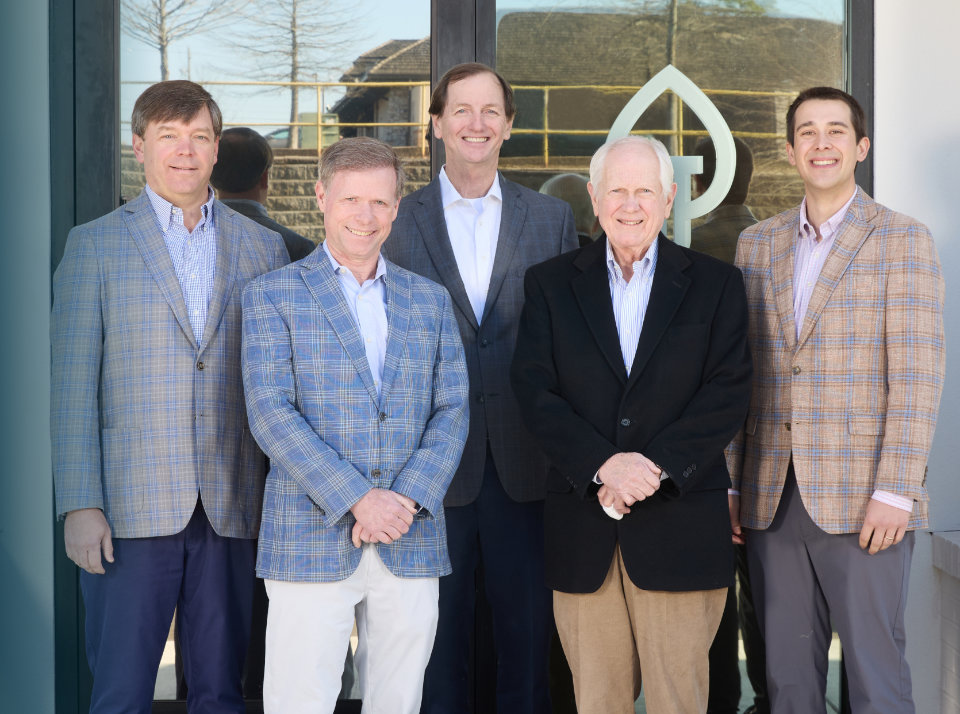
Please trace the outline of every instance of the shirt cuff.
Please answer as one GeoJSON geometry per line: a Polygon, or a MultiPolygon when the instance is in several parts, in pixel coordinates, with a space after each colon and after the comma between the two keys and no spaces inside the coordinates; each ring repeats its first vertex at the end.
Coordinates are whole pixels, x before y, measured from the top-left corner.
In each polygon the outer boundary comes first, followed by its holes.
{"type": "Polygon", "coordinates": [[[735,489],[729,488],[728,491],[728,495],[736,496],[740,496],[740,492],[739,491],[735,489]]]}
{"type": "Polygon", "coordinates": [[[909,513],[913,511],[913,500],[909,498],[886,491],[877,489],[873,492],[872,499],[888,505],[896,507],[909,513]]]}
{"type": "Polygon", "coordinates": [[[594,484],[603,485],[602,481],[599,477],[599,469],[594,475],[592,480],[594,484]]]}

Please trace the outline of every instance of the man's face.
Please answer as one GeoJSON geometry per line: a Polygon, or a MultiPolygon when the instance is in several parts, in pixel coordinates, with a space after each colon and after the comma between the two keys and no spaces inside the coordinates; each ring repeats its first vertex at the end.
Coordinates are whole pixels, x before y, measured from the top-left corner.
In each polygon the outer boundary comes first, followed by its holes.
{"type": "Polygon", "coordinates": [[[797,108],[792,146],[789,142],[786,147],[789,162],[795,166],[808,192],[843,192],[852,191],[855,185],[854,171],[858,162],[866,158],[870,141],[865,137],[857,141],[849,106],[841,100],[827,99],[812,99],[804,102],[797,108]]]}
{"type": "Polygon", "coordinates": [[[396,173],[391,166],[366,170],[336,172],[326,186],[319,182],[315,185],[318,205],[323,214],[327,245],[332,255],[341,263],[347,266],[375,262],[382,245],[390,233],[391,225],[397,214],[399,202],[396,197],[396,173]]]}
{"type": "Polygon", "coordinates": [[[622,145],[611,150],[605,160],[602,175],[595,186],[591,182],[588,186],[594,210],[615,254],[620,262],[621,257],[632,261],[639,259],[656,238],[670,212],[676,191],[676,184],[671,185],[669,193],[664,193],[660,181],[660,166],[653,148],[641,145],[622,145]]]}
{"type": "Polygon", "coordinates": [[[466,170],[472,166],[486,166],[496,168],[502,143],[511,136],[512,119],[508,120],[505,112],[503,90],[497,78],[488,72],[483,72],[452,83],[448,86],[446,103],[442,115],[432,117],[434,134],[444,142],[447,164],[455,169],[466,170]]]}
{"type": "Polygon", "coordinates": [[[213,167],[216,162],[219,140],[215,135],[209,110],[205,107],[187,123],[177,120],[148,123],[144,137],[133,135],[133,147],[137,160],[143,164],[147,183],[156,193],[173,204],[182,208],[204,203],[208,196],[207,188],[213,167]]]}

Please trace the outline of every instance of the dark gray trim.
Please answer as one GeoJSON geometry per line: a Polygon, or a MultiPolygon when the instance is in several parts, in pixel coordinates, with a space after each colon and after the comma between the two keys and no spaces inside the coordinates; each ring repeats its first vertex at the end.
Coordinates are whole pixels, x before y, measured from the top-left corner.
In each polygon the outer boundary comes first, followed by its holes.
{"type": "MultiPolygon", "coordinates": [[[[874,115],[874,70],[875,66],[874,45],[874,8],[875,0],[846,0],[845,23],[845,60],[847,89],[861,104],[866,114],[867,136],[873,137],[874,115]]],[[[864,162],[859,165],[856,174],[858,184],[869,194],[873,195],[873,152],[871,151],[864,162]]]]}

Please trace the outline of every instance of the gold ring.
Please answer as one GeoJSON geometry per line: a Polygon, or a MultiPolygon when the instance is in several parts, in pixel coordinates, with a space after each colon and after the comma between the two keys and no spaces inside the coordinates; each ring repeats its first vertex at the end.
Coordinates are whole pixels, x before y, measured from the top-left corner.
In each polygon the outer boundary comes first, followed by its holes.
{"type": "Polygon", "coordinates": [[[893,537],[886,537],[885,540],[892,541],[896,539],[893,537]]]}

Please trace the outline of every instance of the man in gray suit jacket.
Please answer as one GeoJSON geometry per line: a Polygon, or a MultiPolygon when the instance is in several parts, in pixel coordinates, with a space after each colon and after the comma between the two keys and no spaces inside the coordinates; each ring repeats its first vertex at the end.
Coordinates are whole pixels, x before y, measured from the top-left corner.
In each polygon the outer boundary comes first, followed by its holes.
{"type": "Polygon", "coordinates": [[[71,231],[63,258],[54,275],[54,303],[51,321],[52,360],[51,421],[57,513],[65,519],[66,554],[83,569],[80,579],[86,611],[87,658],[94,677],[90,712],[150,712],[158,666],[175,610],[182,639],[190,711],[245,713],[240,684],[249,631],[256,535],[259,528],[266,460],[250,434],[245,414],[240,364],[241,289],[251,279],[290,260],[278,236],[244,219],[215,201],[208,180],[216,157],[222,121],[218,106],[203,88],[189,81],[168,81],[151,86],[136,101],[131,122],[134,153],[145,169],[146,188],[138,198],[105,216],[71,231]]]}
{"type": "Polygon", "coordinates": [[[444,501],[453,574],[441,579],[439,623],[433,653],[425,677],[423,712],[468,712],[469,646],[474,620],[476,572],[482,558],[486,594],[492,607],[497,656],[497,705],[500,712],[550,712],[546,661],[553,626],[550,597],[543,578],[543,499],[545,495],[546,461],[524,426],[508,379],[523,298],[523,277],[528,267],[578,246],[572,210],[564,202],[537,193],[503,178],[497,171],[501,143],[509,137],[515,111],[512,88],[499,74],[483,64],[469,63],[451,68],[436,85],[429,110],[434,134],[445,142],[446,163],[439,176],[424,188],[404,198],[384,253],[394,262],[444,285],[450,293],[465,350],[470,383],[470,427],[464,454],[444,501]]]}
{"type": "Polygon", "coordinates": [[[312,241],[270,218],[265,205],[269,191],[269,172],[273,162],[273,152],[265,138],[255,131],[246,127],[233,127],[223,131],[220,142],[218,158],[210,179],[221,201],[234,210],[282,236],[291,260],[296,261],[305,257],[316,247],[312,241]]]}

